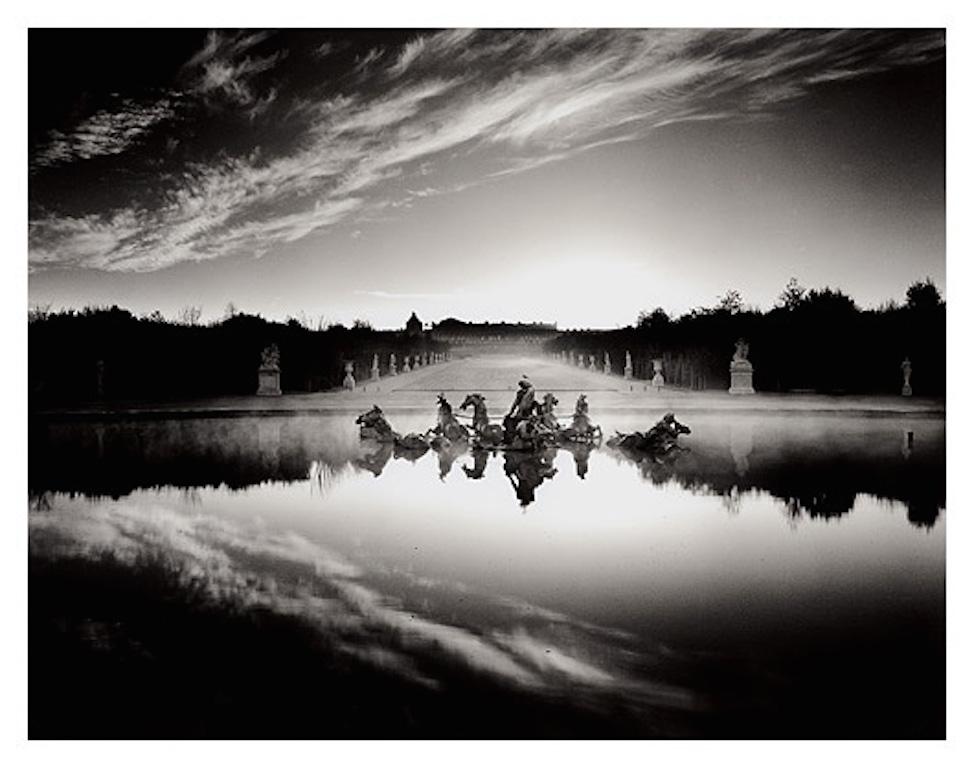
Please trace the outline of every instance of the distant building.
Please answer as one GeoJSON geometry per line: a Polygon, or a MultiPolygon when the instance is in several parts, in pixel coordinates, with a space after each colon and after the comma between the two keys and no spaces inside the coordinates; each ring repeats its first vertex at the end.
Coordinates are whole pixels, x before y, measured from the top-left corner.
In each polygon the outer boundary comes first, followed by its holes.
{"type": "Polygon", "coordinates": [[[553,324],[539,323],[510,323],[500,322],[469,323],[451,318],[432,325],[431,336],[434,341],[448,343],[454,348],[461,347],[478,348],[537,347],[558,335],[557,325],[553,324]]]}
{"type": "Polygon", "coordinates": [[[407,335],[411,338],[416,338],[421,337],[423,332],[422,323],[417,316],[415,312],[412,312],[411,317],[407,320],[405,328],[407,335]]]}

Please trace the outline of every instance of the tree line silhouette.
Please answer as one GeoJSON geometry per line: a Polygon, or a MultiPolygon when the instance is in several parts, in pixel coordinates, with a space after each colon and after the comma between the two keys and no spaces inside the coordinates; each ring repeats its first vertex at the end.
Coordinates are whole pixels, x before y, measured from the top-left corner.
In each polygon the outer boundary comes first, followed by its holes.
{"type": "Polygon", "coordinates": [[[303,392],[325,390],[342,385],[345,363],[351,361],[358,381],[369,378],[374,353],[379,355],[381,376],[389,374],[389,354],[395,353],[400,369],[406,355],[447,351],[447,345],[435,342],[426,335],[410,336],[401,331],[380,331],[359,320],[351,328],[338,324],[319,329],[309,328],[296,319],[278,322],[235,311],[223,319],[205,326],[197,323],[198,317],[169,322],[157,312],[140,319],[124,308],[114,307],[53,312],[32,311],[28,325],[28,371],[31,406],[101,399],[174,399],[228,395],[254,395],[262,350],[273,343],[279,348],[282,390],[303,392]]]}
{"type": "Polygon", "coordinates": [[[941,396],[946,390],[946,304],[930,278],[911,284],[901,305],[891,302],[877,309],[861,310],[847,294],[829,287],[806,290],[792,278],[772,309],[766,312],[745,307],[738,291],[729,291],[714,307],[698,308],[673,319],[661,308],[641,313],[635,325],[609,331],[569,330],[545,344],[545,352],[572,354],[594,355],[601,371],[604,352],[608,352],[613,373],[623,374],[627,349],[631,353],[635,379],[652,379],[654,359],[662,359],[666,384],[698,390],[728,388],[728,367],[738,338],[746,338],[750,348],[749,360],[754,364],[754,388],[763,392],[811,391],[829,394],[857,393],[898,394],[903,384],[902,363],[908,357],[912,367],[911,384],[916,395],[941,396]]]}
{"type": "MultiPolygon", "coordinates": [[[[745,307],[738,292],[730,290],[713,308],[697,308],[675,319],[659,308],[641,314],[633,326],[608,331],[566,330],[542,346],[548,352],[594,355],[600,370],[607,351],[613,373],[623,374],[626,350],[631,353],[635,379],[651,379],[654,359],[662,359],[666,384],[691,389],[727,389],[728,366],[737,338],[747,339],[758,391],[897,394],[903,382],[901,362],[911,360],[913,392],[918,395],[939,396],[946,390],[946,306],[936,286],[928,279],[909,286],[903,304],[890,303],[878,309],[861,310],[847,294],[829,287],[807,290],[792,280],[769,312],[745,307]]],[[[353,362],[356,379],[368,378],[374,353],[379,355],[381,376],[389,374],[389,354],[395,353],[400,369],[406,355],[448,351],[449,345],[424,334],[375,330],[367,322],[312,328],[296,319],[279,322],[232,310],[221,321],[200,325],[198,312],[182,312],[178,321],[169,321],[157,312],[141,318],[115,306],[56,312],[33,310],[28,323],[28,374],[31,406],[103,399],[165,399],[254,394],[262,349],[276,343],[281,353],[281,387],[288,392],[327,390],[342,385],[345,362],[353,362]]]]}

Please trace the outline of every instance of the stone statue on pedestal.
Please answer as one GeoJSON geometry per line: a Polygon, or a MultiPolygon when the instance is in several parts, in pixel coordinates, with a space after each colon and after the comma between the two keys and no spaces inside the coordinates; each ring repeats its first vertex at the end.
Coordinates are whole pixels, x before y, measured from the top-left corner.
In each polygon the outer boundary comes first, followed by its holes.
{"type": "Polygon", "coordinates": [[[395,353],[390,353],[389,370],[389,376],[396,376],[398,373],[397,368],[396,357],[395,353]]]}
{"type": "Polygon", "coordinates": [[[631,380],[633,377],[633,368],[631,356],[630,352],[627,350],[625,354],[624,378],[627,380],[631,380]]]}
{"type": "Polygon", "coordinates": [[[594,354],[589,354],[589,370],[593,371],[597,371],[596,359],[594,354]]]}
{"type": "Polygon", "coordinates": [[[901,368],[903,375],[903,385],[901,391],[902,396],[912,396],[912,387],[910,383],[910,379],[912,374],[912,365],[910,360],[907,356],[901,364],[901,368]]]}
{"type": "Polygon", "coordinates": [[[345,371],[345,376],[343,380],[343,388],[347,390],[353,390],[356,384],[356,382],[353,374],[354,368],[354,364],[351,360],[345,363],[344,369],[345,371]]]}
{"type": "Polygon", "coordinates": [[[411,356],[407,355],[404,359],[402,370],[403,373],[409,373],[411,370],[410,359],[411,361],[411,356]]]}
{"type": "Polygon", "coordinates": [[[277,344],[271,344],[262,351],[261,358],[261,364],[258,370],[258,389],[256,394],[260,396],[280,396],[282,392],[280,386],[280,369],[279,364],[280,356],[277,344]]]}
{"type": "Polygon", "coordinates": [[[604,352],[603,371],[605,375],[611,375],[611,369],[610,356],[608,352],[604,352]]]}
{"type": "Polygon", "coordinates": [[[753,366],[747,359],[749,349],[748,345],[744,339],[739,339],[736,344],[735,352],[730,365],[731,385],[728,391],[732,394],[754,394],[755,391],[752,384],[753,366]]]}
{"type": "Polygon", "coordinates": [[[654,375],[651,382],[654,387],[658,390],[662,389],[665,384],[665,380],[663,374],[663,361],[660,357],[652,360],[654,371],[654,375]]]}
{"type": "Polygon", "coordinates": [[[104,360],[100,359],[96,361],[96,395],[98,399],[102,399],[104,396],[104,375],[105,365],[104,360]]]}
{"type": "Polygon", "coordinates": [[[378,381],[380,378],[379,357],[378,354],[374,354],[373,357],[371,371],[371,381],[378,381]]]}

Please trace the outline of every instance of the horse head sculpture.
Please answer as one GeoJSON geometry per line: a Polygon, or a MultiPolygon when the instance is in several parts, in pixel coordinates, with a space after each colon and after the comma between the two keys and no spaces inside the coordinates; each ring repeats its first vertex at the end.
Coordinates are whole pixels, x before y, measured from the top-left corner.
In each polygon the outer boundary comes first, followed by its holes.
{"type": "Polygon", "coordinates": [[[391,426],[385,417],[380,407],[374,404],[370,410],[359,415],[356,419],[355,423],[360,426],[360,438],[365,439],[377,439],[381,441],[392,441],[396,436],[391,426]]]}
{"type": "Polygon", "coordinates": [[[372,408],[368,411],[361,414],[356,418],[355,423],[359,425],[368,426],[372,426],[379,419],[385,419],[381,408],[377,405],[373,404],[372,408]]]}
{"type": "Polygon", "coordinates": [[[671,434],[675,438],[682,434],[687,435],[691,434],[691,429],[687,426],[677,421],[673,412],[668,412],[662,418],[660,424],[664,426],[671,434]]]}

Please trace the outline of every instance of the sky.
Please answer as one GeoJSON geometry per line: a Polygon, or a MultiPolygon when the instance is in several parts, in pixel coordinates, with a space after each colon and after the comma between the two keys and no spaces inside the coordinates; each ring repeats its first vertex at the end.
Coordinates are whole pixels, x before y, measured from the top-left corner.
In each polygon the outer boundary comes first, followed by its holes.
{"type": "Polygon", "coordinates": [[[270,318],[349,323],[360,318],[385,328],[402,327],[407,317],[556,322],[560,328],[624,326],[657,305],[676,316],[737,289],[747,303],[767,310],[792,276],[808,287],[839,287],[864,308],[903,298],[909,284],[928,276],[945,289],[945,38],[942,30],[553,29],[549,30],[34,30],[29,31],[29,302],[53,308],[116,304],[141,314],[157,310],[172,318],[188,305],[201,307],[205,321],[222,317],[229,305],[270,318]]]}

